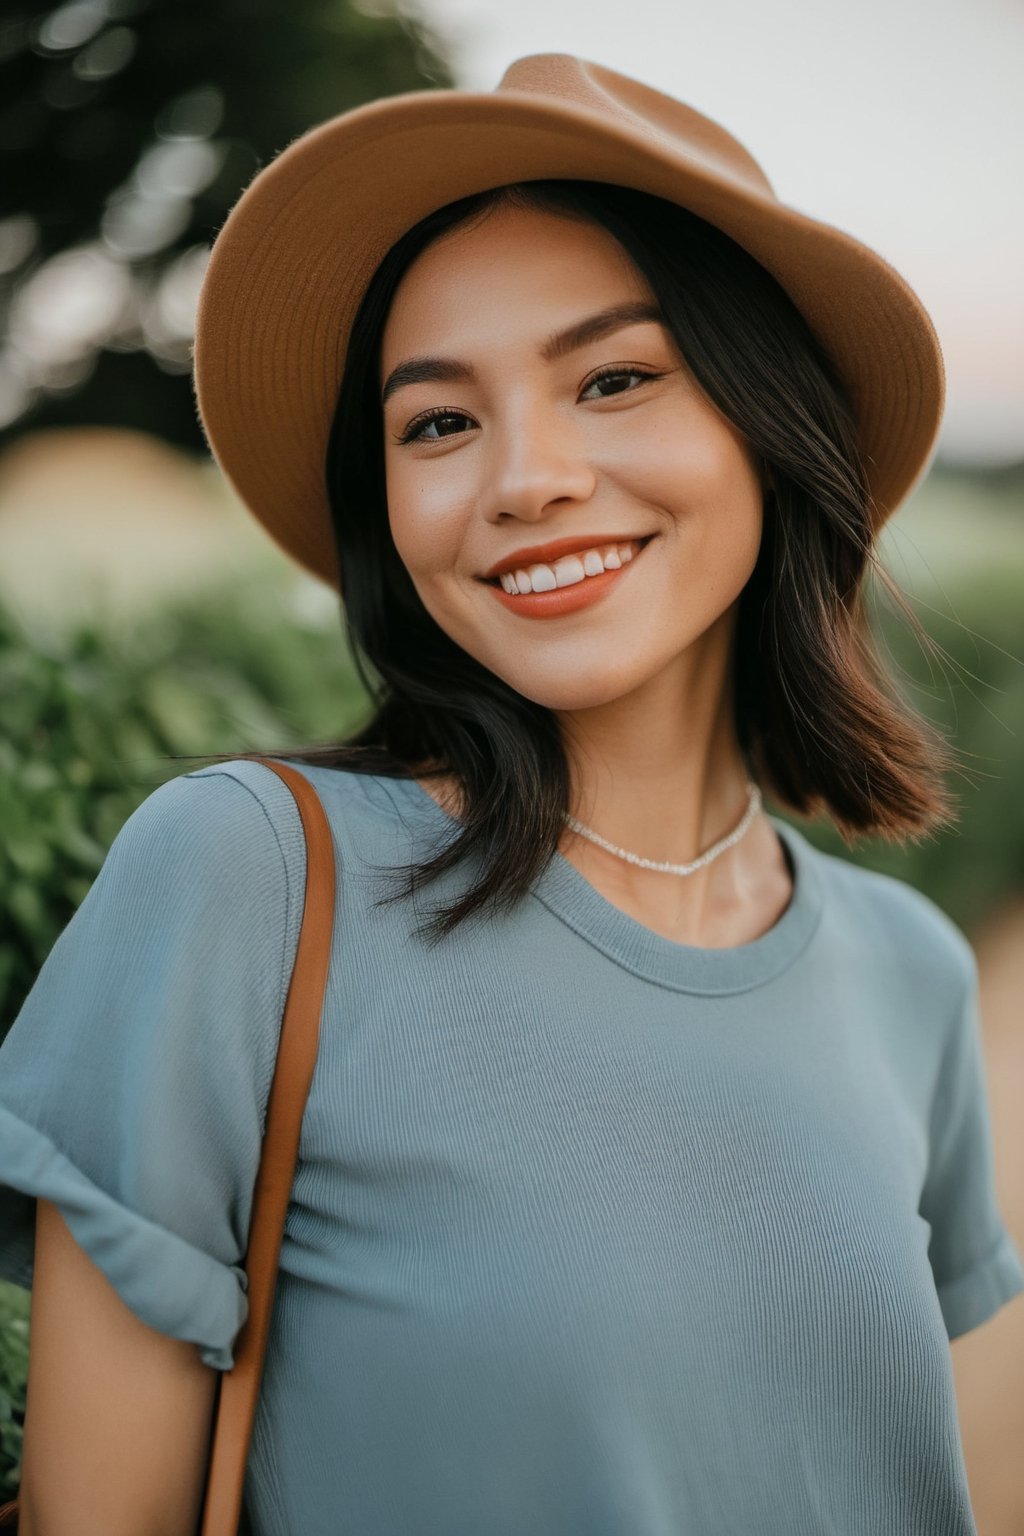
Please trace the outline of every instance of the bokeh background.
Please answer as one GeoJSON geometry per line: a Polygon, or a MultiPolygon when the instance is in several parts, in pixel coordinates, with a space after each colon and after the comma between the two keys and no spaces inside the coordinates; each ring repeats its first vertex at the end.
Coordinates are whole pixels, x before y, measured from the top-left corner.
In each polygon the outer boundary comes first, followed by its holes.
{"type": "MultiPolygon", "coordinates": [[[[820,846],[906,879],[933,897],[967,932],[978,953],[999,1197],[1008,1226],[1024,1249],[1024,481],[1024,10],[1013,0],[791,0],[597,6],[590,0],[419,0],[73,0],[61,6],[6,0],[0,20],[0,1036],[7,1029],[49,948],[92,882],[115,832],[142,797],[184,766],[173,754],[278,748],[339,738],[360,722],[366,703],[344,646],[337,598],[289,563],[233,498],[203,449],[188,376],[195,303],[211,240],[245,183],[299,132],[355,104],[394,92],[450,85],[490,90],[515,56],[565,50],[620,69],[682,98],[726,124],[764,164],[780,198],[870,243],[910,280],[934,316],[949,370],[949,407],[933,467],[884,534],[881,556],[932,640],[924,647],[882,591],[872,593],[880,636],[907,696],[951,734],[964,757],[958,827],[914,845],[843,848],[827,826],[801,825],[820,846]]],[[[968,1471],[981,1536],[1021,1536],[1024,1518],[1024,1298],[952,1346],[968,1471]]],[[[22,1291],[0,1287],[0,1489],[17,1485],[30,1301],[22,1291]]]]}

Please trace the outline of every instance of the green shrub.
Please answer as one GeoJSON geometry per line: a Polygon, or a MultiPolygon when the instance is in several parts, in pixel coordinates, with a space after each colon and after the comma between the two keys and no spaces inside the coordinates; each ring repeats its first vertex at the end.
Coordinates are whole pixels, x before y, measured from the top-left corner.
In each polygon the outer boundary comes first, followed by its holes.
{"type": "Polygon", "coordinates": [[[0,1503],[16,1494],[19,1482],[28,1362],[28,1347],[30,1300],[29,1293],[19,1287],[0,1280],[0,1503]]]}
{"type": "Polygon", "coordinates": [[[157,785],[197,764],[176,762],[166,754],[204,754],[301,744],[345,734],[365,707],[365,696],[351,665],[338,621],[329,631],[289,612],[279,585],[259,583],[174,606],[139,624],[88,625],[65,634],[24,634],[0,605],[0,696],[4,725],[0,746],[0,1035],[6,1032],[50,948],[91,885],[113,838],[130,813],[157,785]]]}

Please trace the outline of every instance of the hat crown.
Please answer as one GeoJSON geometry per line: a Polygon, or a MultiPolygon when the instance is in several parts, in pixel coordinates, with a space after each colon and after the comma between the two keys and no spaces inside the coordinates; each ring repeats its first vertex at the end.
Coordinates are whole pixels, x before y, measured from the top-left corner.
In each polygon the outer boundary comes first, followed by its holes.
{"type": "Polygon", "coordinates": [[[502,92],[525,92],[563,101],[573,108],[596,112],[670,146],[674,154],[683,154],[696,165],[728,179],[745,191],[775,198],[774,190],[762,168],[744,146],[720,125],[680,101],[606,67],[566,54],[534,54],[516,60],[506,69],[497,89],[502,92]]]}
{"type": "Polygon", "coordinates": [[[945,397],[941,352],[931,321],[916,295],[882,258],[850,236],[781,203],[758,163],[729,132],[693,108],[616,71],[567,54],[528,55],[509,66],[495,91],[423,90],[362,104],[308,131],[259,172],[232,210],[217,237],[200,294],[195,345],[195,386],[200,415],[214,454],[239,494],[275,539],[300,563],[342,592],[325,463],[353,325],[374,272],[398,239],[431,212],[472,194],[519,181],[578,180],[631,188],[682,207],[722,231],[777,280],[835,364],[852,404],[877,527],[920,476],[932,452],[945,397]]]}

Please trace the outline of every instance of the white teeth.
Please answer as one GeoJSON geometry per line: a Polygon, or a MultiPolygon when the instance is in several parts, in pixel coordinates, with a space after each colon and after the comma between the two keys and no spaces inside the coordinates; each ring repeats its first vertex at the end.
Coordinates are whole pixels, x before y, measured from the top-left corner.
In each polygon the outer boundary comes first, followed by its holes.
{"type": "Polygon", "coordinates": [[[570,555],[558,559],[554,565],[554,572],[557,585],[560,588],[579,583],[585,579],[586,573],[582,559],[576,555],[570,555]]]}
{"type": "Polygon", "coordinates": [[[638,550],[632,542],[589,549],[580,553],[562,557],[551,565],[538,563],[527,568],[502,573],[499,578],[503,590],[510,595],[549,591],[579,583],[588,577],[598,575],[607,570],[617,570],[634,558],[638,550]]]}

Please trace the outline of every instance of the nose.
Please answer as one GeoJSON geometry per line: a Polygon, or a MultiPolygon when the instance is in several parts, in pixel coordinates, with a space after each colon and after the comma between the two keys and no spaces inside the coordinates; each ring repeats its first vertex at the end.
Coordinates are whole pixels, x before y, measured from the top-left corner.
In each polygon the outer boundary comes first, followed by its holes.
{"type": "Polygon", "coordinates": [[[556,505],[585,502],[593,494],[596,478],[579,432],[549,405],[535,403],[510,413],[501,423],[495,423],[489,436],[488,450],[483,457],[483,513],[487,520],[496,523],[511,517],[526,522],[540,521],[556,505]]]}

